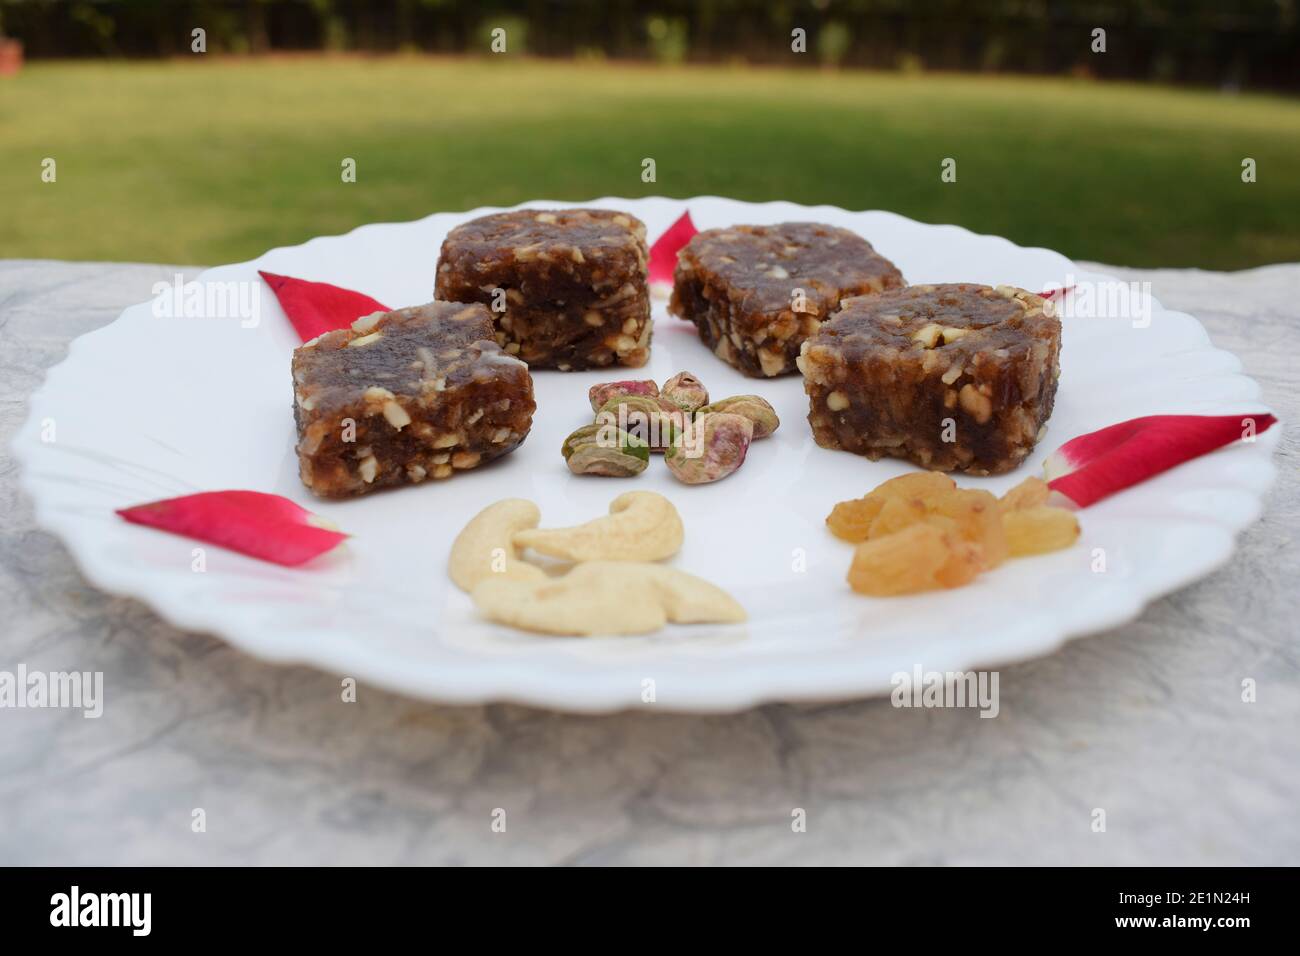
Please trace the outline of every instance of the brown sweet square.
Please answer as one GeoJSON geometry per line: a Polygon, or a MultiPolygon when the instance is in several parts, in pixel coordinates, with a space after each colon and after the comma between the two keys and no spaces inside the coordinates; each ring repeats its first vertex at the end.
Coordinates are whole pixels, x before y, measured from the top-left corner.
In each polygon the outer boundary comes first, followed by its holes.
{"type": "Polygon", "coordinates": [[[357,318],[351,328],[326,333],[296,349],[292,361],[300,475],[305,485],[318,495],[331,498],[360,495],[378,488],[444,478],[500,457],[517,447],[529,432],[535,405],[528,366],[495,343],[492,319],[484,306],[436,301],[426,305],[357,318]]]}
{"type": "Polygon", "coordinates": [[[817,223],[784,223],[770,226],[741,225],[697,233],[679,254],[669,312],[696,325],[702,340],[719,358],[751,377],[773,377],[793,372],[801,345],[838,306],[843,299],[904,285],[902,275],[889,260],[879,255],[867,241],[847,230],[817,223]]]}
{"type": "Polygon", "coordinates": [[[905,459],[927,469],[985,475],[1003,473],[1018,466],[1035,446],[1053,409],[1058,377],[1061,325],[1041,297],[1020,289],[969,284],[919,285],[850,300],[806,342],[799,360],[810,402],[809,419],[817,444],[878,459],[886,456],[905,459]]]}
{"type": "Polygon", "coordinates": [[[440,300],[484,303],[493,313],[496,341],[531,367],[568,371],[616,365],[639,367],[648,361],[652,328],[647,281],[647,253],[644,224],[629,214],[608,210],[576,209],[568,210],[522,210],[481,217],[454,228],[444,240],[437,269],[436,294],[440,300]]]}

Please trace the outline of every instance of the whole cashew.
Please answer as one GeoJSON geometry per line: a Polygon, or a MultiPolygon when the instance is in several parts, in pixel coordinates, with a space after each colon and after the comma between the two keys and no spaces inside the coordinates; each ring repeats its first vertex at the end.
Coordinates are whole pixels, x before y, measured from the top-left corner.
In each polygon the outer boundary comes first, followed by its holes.
{"type": "Polygon", "coordinates": [[[654,561],[668,558],[680,550],[684,536],[684,528],[677,510],[666,497],[650,491],[633,491],[620,495],[611,502],[608,515],[570,528],[521,530],[514,535],[514,544],[521,548],[527,547],[553,557],[575,561],[654,561]]]}
{"type": "Polygon", "coordinates": [[[481,511],[465,526],[453,542],[448,565],[449,577],[463,590],[470,592],[484,579],[499,579],[515,581],[545,581],[548,577],[541,568],[521,560],[512,541],[514,535],[524,529],[535,528],[540,520],[540,511],[534,503],[525,499],[511,498],[496,502],[481,511]]]}
{"type": "Polygon", "coordinates": [[[690,574],[659,564],[617,561],[597,561],[576,565],[565,575],[542,582],[503,579],[496,575],[481,580],[471,594],[476,607],[489,619],[519,628],[557,635],[638,634],[657,630],[669,621],[680,623],[726,623],[746,620],[744,608],[722,589],[690,574]]]}

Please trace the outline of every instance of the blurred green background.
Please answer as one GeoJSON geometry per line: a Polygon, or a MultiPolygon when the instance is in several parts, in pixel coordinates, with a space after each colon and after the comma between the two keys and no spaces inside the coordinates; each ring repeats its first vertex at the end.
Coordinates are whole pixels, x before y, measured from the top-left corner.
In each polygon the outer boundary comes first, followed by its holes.
{"type": "Polygon", "coordinates": [[[705,195],[887,209],[928,222],[950,222],[1083,258],[1136,266],[1194,266],[1225,270],[1300,258],[1300,102],[1283,94],[1091,79],[1082,75],[931,72],[912,60],[891,71],[686,61],[690,30],[666,23],[658,62],[615,61],[592,53],[552,58],[489,54],[484,30],[477,55],[298,53],[255,56],[195,55],[148,59],[29,60],[17,74],[0,78],[0,256],[214,263],[250,258],[267,249],[367,223],[544,197],[575,201],[603,195],[705,195]],[[357,164],[356,183],[342,182],[341,162],[350,156],[357,164]],[[941,182],[941,162],[956,159],[957,182],[941,182]],[[655,159],[657,182],[642,182],[642,159],[655,159]],[[57,162],[57,182],[42,182],[44,159],[57,162]],[[1257,182],[1242,182],[1242,161],[1256,162],[1257,182]]]}

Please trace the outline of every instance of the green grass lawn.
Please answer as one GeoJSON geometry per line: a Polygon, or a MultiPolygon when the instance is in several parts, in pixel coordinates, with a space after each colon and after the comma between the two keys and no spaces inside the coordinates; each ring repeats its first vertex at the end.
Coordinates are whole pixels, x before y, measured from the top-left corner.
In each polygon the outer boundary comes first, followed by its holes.
{"type": "Polygon", "coordinates": [[[0,256],[216,263],[253,257],[269,247],[348,230],[358,224],[544,197],[577,200],[603,195],[721,195],[892,210],[924,221],[951,222],[1084,258],[1126,265],[1236,268],[1300,258],[1300,103],[1280,98],[1043,79],[571,64],[499,59],[305,57],[262,60],[31,64],[16,78],[0,79],[0,256]],[[942,183],[939,164],[947,156],[957,160],[957,183],[942,183]],[[1257,160],[1258,183],[1241,183],[1242,158],[1257,160]],[[357,160],[358,182],[340,182],[342,158],[357,160]],[[657,183],[641,182],[642,158],[656,159],[657,183]],[[44,157],[57,160],[57,183],[41,183],[44,157]]]}

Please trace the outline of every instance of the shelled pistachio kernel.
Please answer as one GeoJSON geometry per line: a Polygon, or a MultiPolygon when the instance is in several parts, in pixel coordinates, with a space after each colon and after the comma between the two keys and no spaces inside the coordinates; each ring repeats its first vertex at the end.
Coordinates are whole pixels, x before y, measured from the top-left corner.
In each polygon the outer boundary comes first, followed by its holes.
{"type": "Polygon", "coordinates": [[[781,423],[773,407],[764,399],[756,395],[740,395],[727,398],[700,408],[696,414],[717,413],[739,414],[753,422],[753,440],[769,437],[781,423]]]}
{"type": "Polygon", "coordinates": [[[652,380],[627,380],[595,384],[589,390],[589,399],[593,412],[599,412],[608,401],[616,397],[632,395],[645,395],[656,397],[660,395],[657,383],[652,380]]]}
{"type": "Polygon", "coordinates": [[[633,477],[644,471],[648,465],[649,449],[645,442],[609,423],[598,423],[581,427],[568,436],[562,444],[562,452],[571,473],[615,477],[633,477]]]}
{"type": "Polygon", "coordinates": [[[691,373],[682,371],[666,381],[660,393],[661,397],[679,407],[688,415],[696,413],[700,408],[708,403],[709,398],[707,390],[701,381],[691,373]]]}
{"type": "Polygon", "coordinates": [[[681,409],[657,396],[643,395],[620,395],[610,399],[598,410],[595,423],[609,423],[621,428],[646,443],[652,451],[662,451],[672,445],[685,423],[687,417],[681,409]]]}
{"type": "Polygon", "coordinates": [[[701,484],[719,480],[735,472],[744,461],[753,433],[753,422],[741,415],[715,412],[695,417],[682,441],[675,443],[666,453],[665,462],[676,478],[687,484],[701,484]]]}

